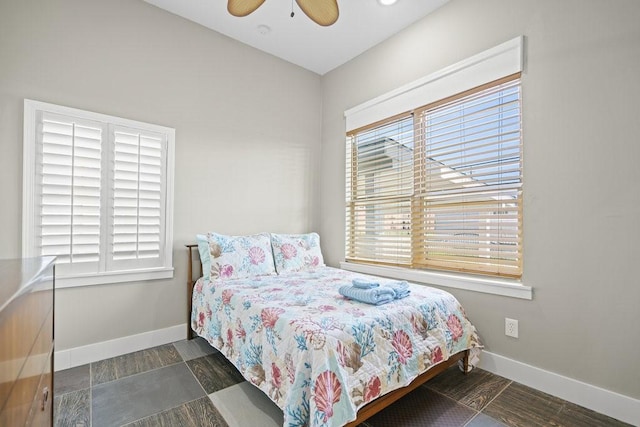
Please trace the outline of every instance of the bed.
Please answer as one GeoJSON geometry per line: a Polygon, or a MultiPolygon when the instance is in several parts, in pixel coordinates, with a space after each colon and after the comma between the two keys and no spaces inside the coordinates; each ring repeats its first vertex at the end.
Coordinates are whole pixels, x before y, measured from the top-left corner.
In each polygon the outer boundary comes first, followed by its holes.
{"type": "MultiPolygon", "coordinates": [[[[338,288],[364,275],[324,266],[285,274],[227,279],[215,278],[194,280],[194,259],[192,251],[198,245],[188,245],[189,265],[187,285],[189,308],[189,339],[195,334],[205,339],[234,365],[248,381],[260,389],[283,410],[285,426],[353,426],[357,425],[446,369],[458,362],[466,373],[481,347],[475,330],[457,300],[446,291],[412,284],[410,296],[387,304],[376,306],[347,299],[338,293],[338,288]]],[[[375,278],[382,286],[389,279],[375,278]]]]}

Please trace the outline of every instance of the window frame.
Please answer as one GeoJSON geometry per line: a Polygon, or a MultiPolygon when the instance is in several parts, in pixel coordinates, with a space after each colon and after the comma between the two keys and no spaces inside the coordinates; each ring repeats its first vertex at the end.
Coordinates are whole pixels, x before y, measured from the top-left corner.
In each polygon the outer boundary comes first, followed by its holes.
{"type": "MultiPolygon", "coordinates": [[[[38,181],[38,137],[37,126],[40,126],[39,115],[45,113],[101,123],[106,131],[102,136],[103,152],[109,152],[113,147],[109,133],[113,127],[125,127],[162,135],[166,138],[165,163],[164,214],[162,235],[163,254],[160,258],[159,266],[124,270],[106,270],[109,248],[107,247],[112,226],[106,219],[112,207],[109,202],[100,207],[101,217],[100,230],[101,246],[98,272],[80,273],[69,275],[58,274],[56,278],[56,287],[61,288],[173,278],[173,217],[175,142],[175,129],[167,127],[39,101],[24,99],[23,158],[23,203],[22,226],[22,256],[26,258],[40,256],[36,229],[39,216],[37,195],[41,184],[38,181]]],[[[108,155],[104,155],[102,160],[101,185],[102,189],[101,202],[106,198],[112,182],[105,181],[109,175],[106,170],[108,155]]]]}
{"type": "MultiPolygon", "coordinates": [[[[360,130],[374,127],[401,115],[411,114],[426,106],[431,108],[439,103],[450,102],[452,98],[463,96],[465,93],[516,74],[521,75],[524,67],[524,38],[520,36],[382,95],[345,111],[347,136],[360,130]]],[[[522,275],[518,278],[490,276],[481,273],[439,270],[424,268],[415,269],[403,266],[386,265],[382,263],[373,264],[346,260],[340,264],[341,268],[362,273],[374,274],[422,283],[475,291],[524,299],[532,299],[532,287],[523,285],[524,271],[524,263],[522,260],[522,275]]],[[[345,232],[349,231],[345,223],[345,232]]]]}

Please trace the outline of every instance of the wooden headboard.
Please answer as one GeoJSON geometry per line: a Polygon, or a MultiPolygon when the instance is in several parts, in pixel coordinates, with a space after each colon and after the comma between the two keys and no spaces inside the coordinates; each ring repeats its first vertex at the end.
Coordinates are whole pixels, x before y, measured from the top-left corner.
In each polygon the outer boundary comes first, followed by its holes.
{"type": "Polygon", "coordinates": [[[199,266],[197,270],[200,275],[196,275],[196,279],[203,276],[203,270],[198,251],[198,244],[189,244],[184,246],[186,246],[188,250],[188,262],[187,285],[187,337],[189,340],[195,337],[191,324],[192,301],[193,289],[195,283],[193,271],[195,264],[199,266]],[[196,248],[197,258],[196,256],[197,261],[194,263],[193,249],[196,248]]]}

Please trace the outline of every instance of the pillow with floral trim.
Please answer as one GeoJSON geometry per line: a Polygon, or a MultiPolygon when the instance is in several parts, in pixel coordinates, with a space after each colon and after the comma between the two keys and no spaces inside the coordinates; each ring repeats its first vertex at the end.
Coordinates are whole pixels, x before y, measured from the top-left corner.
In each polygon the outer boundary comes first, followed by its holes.
{"type": "Polygon", "coordinates": [[[271,241],[277,274],[307,270],[311,270],[325,265],[323,259],[320,246],[320,239],[318,233],[298,234],[275,234],[271,233],[271,241]]]}
{"type": "Polygon", "coordinates": [[[211,259],[211,267],[210,274],[211,280],[218,279],[233,279],[276,274],[271,247],[269,233],[264,233],[246,236],[229,236],[210,232],[207,236],[209,241],[209,248],[211,259]]]}

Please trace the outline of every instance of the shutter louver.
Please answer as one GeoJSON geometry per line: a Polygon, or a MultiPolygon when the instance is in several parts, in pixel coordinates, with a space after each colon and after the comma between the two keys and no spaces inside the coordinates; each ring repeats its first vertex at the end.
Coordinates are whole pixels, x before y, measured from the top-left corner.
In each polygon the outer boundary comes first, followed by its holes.
{"type": "Polygon", "coordinates": [[[40,132],[40,155],[38,164],[41,180],[39,199],[40,203],[40,254],[57,256],[57,264],[73,264],[68,269],[77,272],[96,271],[100,255],[101,187],[101,152],[102,130],[101,124],[84,121],[74,121],[51,114],[43,113],[40,132]]]}
{"type": "Polygon", "coordinates": [[[162,136],[139,132],[135,130],[118,128],[114,132],[114,146],[112,164],[113,171],[112,190],[113,207],[112,212],[112,256],[114,262],[127,262],[127,260],[136,260],[134,264],[130,263],[131,268],[143,266],[161,265],[164,238],[162,232],[163,227],[164,203],[163,193],[164,189],[164,142],[162,136]]]}
{"type": "Polygon", "coordinates": [[[399,265],[409,265],[411,261],[411,198],[413,191],[413,122],[411,117],[405,117],[386,124],[348,136],[347,149],[347,197],[346,258],[350,260],[399,265]]]}

